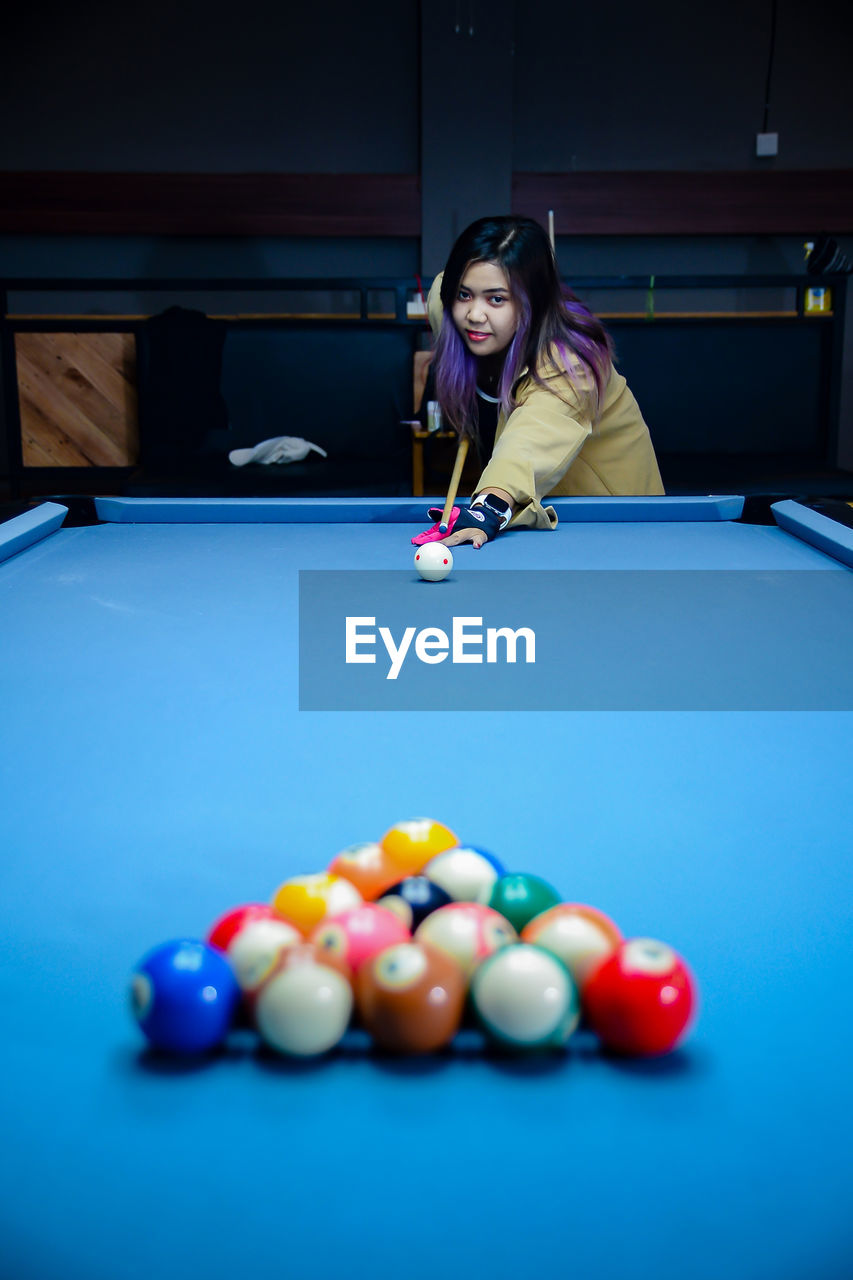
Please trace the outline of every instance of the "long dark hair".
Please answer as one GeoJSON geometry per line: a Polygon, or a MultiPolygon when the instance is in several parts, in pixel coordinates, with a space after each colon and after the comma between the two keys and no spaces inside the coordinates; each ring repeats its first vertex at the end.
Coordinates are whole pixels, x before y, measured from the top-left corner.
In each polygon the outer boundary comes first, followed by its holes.
{"type": "Polygon", "coordinates": [[[536,382],[542,383],[541,369],[557,360],[571,382],[593,396],[593,411],[599,406],[612,369],[613,348],[605,327],[559,279],[554,254],[545,230],[533,219],[513,215],[482,218],[470,225],[455,242],[445,268],[440,294],[444,314],[436,345],[435,368],[437,397],[445,417],[458,431],[477,437],[477,358],[469,352],[453,322],[451,313],[465,269],[474,262],[495,263],[505,274],[519,312],[519,326],[506,351],[498,393],[503,408],[508,414],[515,406],[512,390],[525,367],[536,382]],[[576,372],[578,358],[586,368],[580,378],[576,372]]]}

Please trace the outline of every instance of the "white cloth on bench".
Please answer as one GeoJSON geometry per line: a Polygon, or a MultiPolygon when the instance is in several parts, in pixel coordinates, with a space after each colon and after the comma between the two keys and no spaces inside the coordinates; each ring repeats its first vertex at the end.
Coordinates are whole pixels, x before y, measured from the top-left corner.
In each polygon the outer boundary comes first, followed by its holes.
{"type": "Polygon", "coordinates": [[[313,450],[324,457],[328,456],[325,450],[318,446],[301,438],[285,436],[280,436],[263,441],[252,448],[235,449],[229,452],[229,460],[235,466],[243,466],[249,463],[272,464],[284,464],[302,460],[313,450]]]}

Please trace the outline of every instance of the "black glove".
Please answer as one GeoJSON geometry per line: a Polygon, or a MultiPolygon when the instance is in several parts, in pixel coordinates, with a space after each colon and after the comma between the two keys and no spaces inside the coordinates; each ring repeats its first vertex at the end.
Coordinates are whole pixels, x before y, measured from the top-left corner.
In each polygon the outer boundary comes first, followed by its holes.
{"type": "Polygon", "coordinates": [[[454,533],[462,529],[478,529],[484,532],[488,540],[493,540],[509,523],[511,516],[511,508],[508,503],[492,494],[485,494],[475,498],[467,509],[463,508],[453,526],[454,533]]]}

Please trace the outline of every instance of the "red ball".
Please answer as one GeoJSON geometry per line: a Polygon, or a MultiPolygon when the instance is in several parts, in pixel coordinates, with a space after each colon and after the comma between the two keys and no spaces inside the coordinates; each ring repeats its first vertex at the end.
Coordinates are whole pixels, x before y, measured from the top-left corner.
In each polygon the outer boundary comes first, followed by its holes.
{"type": "Polygon", "coordinates": [[[685,963],[670,946],[652,939],[640,938],[624,942],[591,973],[583,989],[583,1008],[589,1023],[607,1048],[626,1055],[647,1056],[661,1055],[672,1050],[685,1033],[694,1011],[697,999],[694,981],[685,963]]]}

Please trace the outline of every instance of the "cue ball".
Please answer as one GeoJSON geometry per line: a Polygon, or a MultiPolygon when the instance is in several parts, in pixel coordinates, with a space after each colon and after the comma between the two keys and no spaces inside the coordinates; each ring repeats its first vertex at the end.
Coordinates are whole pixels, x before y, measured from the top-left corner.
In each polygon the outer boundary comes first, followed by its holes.
{"type": "Polygon", "coordinates": [[[446,578],[453,567],[453,556],[449,547],[439,542],[430,542],[419,547],[415,553],[414,562],[415,567],[421,578],[426,581],[440,581],[446,578]]]}

